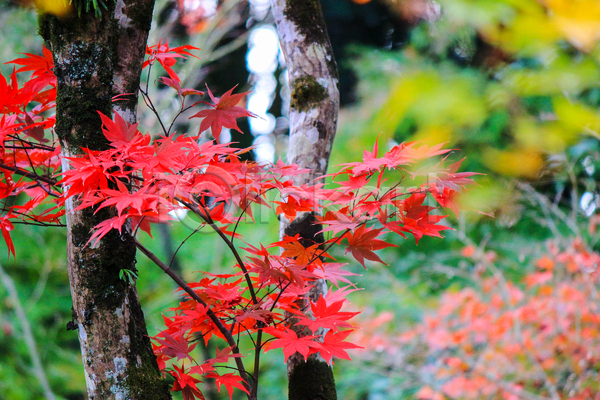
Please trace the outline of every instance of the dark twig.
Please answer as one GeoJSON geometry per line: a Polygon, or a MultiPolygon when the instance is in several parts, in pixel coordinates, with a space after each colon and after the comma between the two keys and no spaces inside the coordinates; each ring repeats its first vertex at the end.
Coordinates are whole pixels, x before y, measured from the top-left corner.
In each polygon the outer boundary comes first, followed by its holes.
{"type": "MultiPolygon", "coordinates": [[[[188,285],[174,272],[155,255],[141,244],[138,240],[134,238],[136,247],[158,266],[194,300],[206,307],[206,314],[225,338],[228,343],[231,347],[234,354],[240,354],[238,346],[233,336],[225,327],[218,317],[212,310],[207,303],[202,300],[192,288],[188,285]]],[[[252,390],[242,361],[239,356],[234,359],[240,373],[240,377],[244,380],[246,388],[250,391],[252,390]]]]}
{"type": "Polygon", "coordinates": [[[230,249],[243,273],[254,304],[258,304],[259,303],[247,269],[241,257],[234,244],[229,239],[216,225],[210,216],[207,209],[203,207],[205,211],[201,210],[195,205],[178,198],[176,200],[185,205],[190,210],[205,221],[222,239],[230,249]]]}
{"type": "Polygon", "coordinates": [[[48,177],[40,176],[36,174],[20,168],[14,167],[1,163],[0,164],[0,169],[5,169],[13,172],[17,174],[28,178],[34,180],[48,184],[53,186],[57,186],[58,181],[48,177]]]}

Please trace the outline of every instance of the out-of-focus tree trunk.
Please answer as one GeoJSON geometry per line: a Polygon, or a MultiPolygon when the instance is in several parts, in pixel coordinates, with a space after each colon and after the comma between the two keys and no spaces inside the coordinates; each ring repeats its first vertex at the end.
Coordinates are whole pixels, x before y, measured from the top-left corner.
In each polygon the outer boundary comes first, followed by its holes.
{"type": "MultiPolygon", "coordinates": [[[[281,45],[287,64],[291,94],[289,118],[290,122],[290,134],[287,158],[288,163],[297,164],[302,168],[309,168],[312,173],[295,178],[295,184],[299,186],[309,182],[315,178],[325,174],[336,130],[339,105],[338,77],[337,69],[319,2],[318,0],[272,0],[271,4],[276,23],[281,45]]],[[[287,360],[290,400],[328,400],[337,399],[332,369],[326,362],[313,355],[306,362],[300,354],[296,353],[287,360]]],[[[314,224],[316,216],[312,213],[300,213],[294,221],[282,221],[280,234],[292,236],[299,234],[306,246],[323,242],[323,236],[317,233],[321,228],[314,224]]],[[[327,287],[325,281],[317,281],[302,302],[301,307],[310,310],[309,298],[315,301],[326,293],[327,287]]],[[[291,327],[300,335],[310,334],[305,327],[295,325],[293,317],[290,321],[291,327]]]]}
{"type": "MultiPolygon", "coordinates": [[[[171,398],[168,385],[161,377],[147,332],[144,318],[135,287],[118,276],[121,269],[135,270],[135,244],[129,231],[112,230],[96,245],[87,245],[93,226],[114,215],[107,207],[94,214],[94,210],[75,210],[77,204],[69,199],[66,204],[68,233],[67,240],[68,268],[73,304],[73,326],[77,327],[81,348],[89,400],[112,399],[162,400],[171,398]]],[[[101,122],[98,111],[110,116],[115,110],[129,123],[135,123],[138,88],[148,32],[151,24],[154,0],[105,0],[109,10],[102,9],[102,17],[95,17],[93,11],[78,16],[76,12],[61,18],[48,14],[40,15],[40,33],[53,53],[57,80],[56,121],[55,130],[60,140],[63,158],[82,154],[81,147],[97,150],[108,149],[108,143],[101,130],[101,122]],[[129,93],[127,100],[113,104],[112,96],[129,93]]],[[[64,170],[70,167],[63,161],[64,170]]]]}

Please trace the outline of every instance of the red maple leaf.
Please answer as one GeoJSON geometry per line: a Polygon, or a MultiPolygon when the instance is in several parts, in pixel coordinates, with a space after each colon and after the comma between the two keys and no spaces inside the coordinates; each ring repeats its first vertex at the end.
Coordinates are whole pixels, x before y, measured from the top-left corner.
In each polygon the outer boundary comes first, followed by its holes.
{"type": "Polygon", "coordinates": [[[127,145],[131,142],[140,143],[145,140],[144,136],[137,130],[138,123],[130,125],[117,113],[114,114],[114,121],[105,115],[98,111],[103,124],[103,135],[110,141],[112,146],[116,148],[121,148],[125,145],[127,145]]]}
{"type": "Polygon", "coordinates": [[[165,44],[163,44],[161,39],[158,44],[153,46],[147,46],[146,53],[149,57],[143,64],[143,68],[157,61],[161,64],[172,80],[180,81],[179,77],[171,67],[175,64],[178,58],[186,58],[185,55],[199,58],[191,53],[187,50],[200,50],[199,48],[189,45],[170,48],[167,40],[165,44]]]}
{"type": "Polygon", "coordinates": [[[436,188],[432,188],[432,195],[436,200],[442,207],[451,209],[455,214],[458,218],[460,212],[460,208],[459,204],[455,201],[457,198],[458,192],[447,187],[445,187],[441,190],[436,188]]]}
{"type": "Polygon", "coordinates": [[[9,258],[11,253],[16,258],[14,245],[12,240],[10,236],[10,233],[14,228],[13,224],[10,222],[9,218],[15,218],[11,215],[6,215],[1,218],[0,223],[0,229],[9,251],[9,258]]]}
{"type": "Polygon", "coordinates": [[[344,342],[348,335],[354,331],[348,330],[335,333],[332,331],[327,332],[321,345],[320,355],[328,362],[332,359],[333,356],[344,359],[351,360],[345,349],[355,349],[359,348],[361,349],[365,348],[349,342],[344,342]]]}
{"type": "Polygon", "coordinates": [[[280,280],[288,280],[287,275],[282,271],[271,263],[271,260],[269,256],[265,256],[262,259],[253,257],[249,259],[252,261],[250,272],[258,273],[260,282],[267,282],[271,281],[276,282],[280,280]]]}
{"type": "Polygon", "coordinates": [[[197,95],[201,96],[204,95],[204,92],[191,88],[181,88],[181,82],[178,80],[165,77],[160,77],[162,83],[173,88],[177,91],[179,96],[184,97],[190,95],[197,95]]]}
{"type": "Polygon", "coordinates": [[[329,281],[334,285],[339,288],[338,280],[345,283],[352,284],[345,276],[360,276],[359,274],[353,273],[340,268],[348,264],[338,263],[324,263],[321,270],[317,268],[313,272],[315,276],[321,279],[325,279],[329,281]]]}
{"type": "Polygon", "coordinates": [[[206,400],[202,393],[197,387],[196,384],[202,382],[197,379],[192,377],[186,373],[184,369],[177,368],[177,365],[173,365],[175,372],[171,371],[169,373],[176,379],[173,386],[172,391],[181,391],[183,396],[183,400],[196,400],[194,399],[206,400]]]}
{"type": "Polygon", "coordinates": [[[349,207],[345,207],[338,211],[327,211],[325,216],[321,217],[317,216],[317,218],[323,227],[322,232],[332,231],[334,235],[341,231],[345,230],[349,230],[351,231],[357,228],[361,221],[349,215],[349,207]]]}
{"type": "Polygon", "coordinates": [[[189,353],[195,348],[197,344],[195,343],[191,345],[188,342],[184,337],[184,333],[180,332],[172,336],[167,333],[163,331],[160,335],[164,337],[164,340],[157,337],[153,339],[165,347],[159,351],[169,357],[177,357],[177,360],[186,359],[193,360],[189,353]]]}
{"type": "Polygon", "coordinates": [[[296,216],[297,212],[310,211],[314,210],[310,203],[302,199],[299,202],[294,196],[288,196],[286,202],[273,201],[273,203],[278,205],[276,209],[276,214],[285,214],[286,218],[293,220],[296,216]]]}
{"type": "Polygon", "coordinates": [[[358,261],[366,268],[364,261],[365,258],[372,261],[376,261],[385,264],[373,251],[389,247],[397,247],[397,246],[375,238],[380,235],[383,228],[377,229],[367,229],[365,225],[360,225],[353,233],[351,232],[346,233],[345,236],[348,241],[349,245],[347,246],[346,253],[351,251],[354,258],[358,261]]]}
{"type": "Polygon", "coordinates": [[[295,258],[296,264],[305,265],[310,263],[314,263],[318,265],[322,264],[320,257],[331,257],[326,253],[320,251],[318,243],[305,247],[300,241],[300,235],[298,234],[293,237],[285,235],[283,240],[272,244],[270,247],[278,246],[285,250],[281,254],[281,256],[286,257],[295,258]],[[317,254],[319,257],[315,257],[317,254]]]}
{"type": "Polygon", "coordinates": [[[6,63],[11,64],[23,65],[14,72],[33,71],[32,76],[25,84],[21,92],[30,94],[33,98],[42,103],[46,103],[53,100],[55,94],[56,78],[52,70],[54,66],[52,54],[47,48],[43,47],[43,56],[40,56],[28,53],[21,53],[28,57],[19,58],[6,63]],[[43,88],[48,85],[53,86],[52,90],[47,93],[40,93],[43,88]]]}
{"type": "MultiPolygon", "coordinates": [[[[445,230],[454,229],[447,226],[436,224],[447,216],[433,215],[426,214],[418,219],[406,218],[402,221],[402,225],[396,226],[396,229],[411,233],[415,238],[417,245],[419,239],[425,236],[442,237],[439,232],[445,230]]],[[[386,225],[390,230],[395,222],[393,222],[386,225]]]]}
{"type": "Polygon", "coordinates": [[[306,360],[311,352],[311,349],[316,349],[320,348],[320,344],[314,341],[315,336],[310,335],[301,337],[299,338],[296,332],[286,327],[282,330],[272,327],[264,328],[264,332],[278,338],[272,342],[265,351],[277,348],[283,348],[284,358],[286,360],[292,355],[297,352],[301,354],[306,360]]]}
{"type": "Polygon", "coordinates": [[[218,347],[216,347],[215,353],[215,357],[211,359],[205,361],[206,364],[212,365],[216,363],[224,363],[228,362],[230,358],[239,358],[243,357],[243,355],[238,353],[236,354],[232,353],[232,349],[231,347],[227,347],[220,351],[218,347]]]}
{"type": "Polygon", "coordinates": [[[441,171],[436,174],[439,181],[434,184],[437,186],[451,189],[455,191],[459,191],[466,186],[471,185],[475,183],[471,177],[477,175],[481,175],[483,174],[472,172],[457,172],[465,158],[462,159],[451,164],[446,167],[441,171]]]}
{"type": "Polygon", "coordinates": [[[337,301],[328,306],[326,300],[321,296],[316,303],[311,302],[311,308],[314,318],[314,320],[304,317],[299,318],[300,322],[299,323],[308,327],[311,331],[315,332],[320,328],[336,330],[336,331],[341,327],[347,328],[353,326],[346,321],[360,313],[358,312],[341,312],[340,309],[345,301],[343,300],[337,301]]]}
{"type": "Polygon", "coordinates": [[[134,215],[141,215],[145,212],[149,211],[158,214],[158,209],[160,198],[153,192],[148,193],[149,187],[145,186],[134,192],[130,193],[126,186],[119,180],[116,181],[119,190],[106,189],[101,192],[106,198],[98,209],[106,207],[114,207],[117,209],[118,217],[122,215],[124,210],[129,209],[127,213],[134,215]]]}
{"type": "Polygon", "coordinates": [[[21,57],[6,63],[7,64],[11,64],[23,65],[15,72],[33,71],[33,76],[37,76],[45,72],[50,72],[54,68],[53,57],[51,51],[44,46],[43,49],[43,56],[40,56],[28,53],[21,53],[28,57],[21,57]]]}
{"type": "Polygon", "coordinates": [[[338,301],[345,300],[347,296],[351,293],[363,289],[359,289],[352,285],[347,286],[334,291],[331,290],[326,294],[325,299],[327,303],[333,303],[338,301]]]}
{"type": "Polygon", "coordinates": [[[373,149],[372,153],[364,149],[363,158],[363,162],[358,162],[342,164],[347,166],[352,167],[351,172],[354,177],[355,177],[376,171],[380,170],[383,164],[381,159],[377,158],[378,148],[378,144],[376,140],[373,149]]]}
{"type": "Polygon", "coordinates": [[[218,143],[219,137],[223,126],[230,129],[234,129],[242,133],[237,124],[236,119],[244,116],[251,117],[257,116],[244,108],[235,105],[249,92],[232,95],[233,88],[228,91],[219,98],[215,98],[207,85],[208,92],[211,99],[214,104],[205,103],[214,109],[203,109],[189,118],[204,118],[201,123],[199,133],[206,130],[210,127],[213,136],[218,143]]]}
{"type": "Polygon", "coordinates": [[[239,376],[231,373],[220,375],[215,372],[212,372],[206,376],[209,378],[214,378],[219,392],[222,385],[226,388],[230,396],[230,400],[232,399],[233,391],[234,387],[239,389],[248,394],[250,394],[246,388],[243,384],[244,380],[239,376]]]}
{"type": "Polygon", "coordinates": [[[255,306],[252,308],[242,312],[234,318],[237,320],[235,321],[242,322],[247,319],[251,319],[262,322],[266,324],[273,321],[276,318],[280,319],[280,316],[277,314],[265,309],[261,309],[257,308],[259,306],[255,306]]]}
{"type": "Polygon", "coordinates": [[[444,230],[453,229],[447,226],[436,224],[447,216],[428,214],[434,207],[422,205],[427,195],[424,193],[413,193],[409,198],[400,203],[399,208],[404,210],[405,214],[401,217],[401,221],[395,221],[384,223],[385,227],[397,233],[406,232],[413,234],[417,244],[419,239],[426,236],[442,237],[439,232],[444,230]]]}
{"type": "Polygon", "coordinates": [[[13,71],[9,84],[6,80],[3,75],[0,74],[0,112],[5,113],[13,113],[18,114],[21,112],[21,108],[29,102],[33,95],[31,92],[27,92],[19,89],[17,76],[15,71],[13,71]]]}

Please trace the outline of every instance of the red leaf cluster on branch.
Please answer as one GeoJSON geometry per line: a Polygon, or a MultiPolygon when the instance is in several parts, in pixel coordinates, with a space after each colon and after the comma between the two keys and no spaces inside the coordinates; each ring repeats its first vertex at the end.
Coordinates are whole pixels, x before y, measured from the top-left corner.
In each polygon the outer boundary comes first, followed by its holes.
{"type": "MultiPolygon", "coordinates": [[[[291,177],[309,172],[279,161],[275,165],[240,161],[242,151],[218,141],[222,126],[238,130],[236,118],[254,115],[237,105],[246,93],[232,94],[232,89],[218,99],[208,90],[213,104],[198,101],[185,108],[188,96],[203,95],[199,90],[181,88],[181,82],[173,68],[177,60],[191,55],[192,46],[171,47],[162,43],[147,48],[146,68],[160,62],[170,76],[162,81],[176,90],[182,110],[209,105],[191,117],[203,118],[198,135],[171,134],[169,129],[155,137],[139,132],[137,124],[129,125],[119,116],[100,115],[110,149],[102,151],[83,150],[83,155],[67,158],[71,168],[60,173],[59,147],[52,133],[55,84],[50,53],[44,49],[44,57],[33,56],[13,61],[22,66],[19,71],[33,71],[32,77],[19,89],[15,71],[8,85],[3,77],[0,81],[3,180],[0,185],[4,206],[0,228],[12,254],[14,250],[9,233],[15,221],[59,225],[64,199],[71,199],[78,209],[114,208],[115,215],[96,226],[88,244],[93,245],[113,229],[122,232],[131,220],[134,236],[139,229],[150,233],[150,223],[169,221],[171,212],[184,209],[196,215],[205,229],[212,229],[223,240],[237,260],[230,275],[206,276],[198,282],[186,284],[137,241],[137,246],[181,286],[187,296],[165,321],[166,328],[153,339],[160,366],[176,379],[173,390],[182,391],[186,399],[204,398],[197,384],[207,378],[215,379],[219,389],[224,385],[231,397],[234,387],[247,393],[256,389],[257,377],[248,373],[238,345],[240,336],[251,336],[256,364],[261,352],[281,348],[286,358],[297,351],[305,357],[317,353],[330,362],[335,357],[350,359],[345,350],[360,347],[345,341],[354,328],[349,321],[357,312],[342,311],[346,295],[356,289],[347,278],[353,275],[330,255],[332,247],[342,247],[366,268],[366,261],[383,262],[375,252],[394,245],[386,239],[386,233],[411,234],[418,240],[424,236],[438,236],[449,227],[439,222],[446,217],[437,211],[447,207],[458,213],[453,197],[471,182],[472,173],[457,173],[460,162],[447,166],[440,158],[451,150],[414,143],[398,144],[379,158],[377,145],[358,162],[349,164],[330,176],[332,184],[316,183],[296,187],[291,177]],[[316,212],[326,242],[316,243],[307,238],[285,236],[281,241],[258,248],[247,242],[243,248],[236,245],[243,240],[237,231],[240,221],[253,218],[253,207],[271,207],[291,220],[300,212],[316,212]],[[338,289],[310,304],[310,310],[298,309],[297,298],[307,292],[311,281],[327,278],[338,289]],[[197,339],[224,341],[226,346],[211,359],[197,362],[190,354],[197,339]],[[300,336],[286,327],[286,312],[297,316],[306,331],[300,336]],[[233,360],[237,373],[218,374],[216,368],[227,364],[233,360]],[[215,141],[200,141],[200,134],[210,128],[215,141]],[[280,201],[272,201],[272,192],[278,192],[280,201]],[[437,206],[424,204],[428,198],[437,202],[437,206]],[[315,334],[324,328],[328,332],[322,337],[315,334]],[[59,183],[53,178],[57,173],[63,176],[59,183]],[[339,288],[340,281],[349,285],[339,288]]],[[[148,106],[159,117],[146,91],[140,90],[148,106]]]]}

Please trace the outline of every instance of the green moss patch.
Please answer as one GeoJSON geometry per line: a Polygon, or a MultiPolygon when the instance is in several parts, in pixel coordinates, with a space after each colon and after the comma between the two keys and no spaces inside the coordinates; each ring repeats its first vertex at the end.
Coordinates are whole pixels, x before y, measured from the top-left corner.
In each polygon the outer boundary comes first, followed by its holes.
{"type": "Polygon", "coordinates": [[[291,97],[291,108],[301,111],[307,111],[312,108],[318,107],[319,103],[326,99],[328,95],[326,89],[321,84],[317,82],[315,78],[309,75],[305,75],[297,79],[293,83],[293,87],[291,97]]]}

